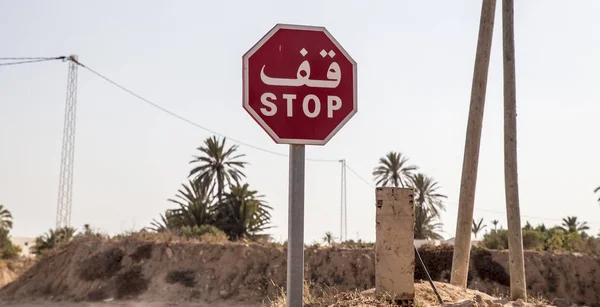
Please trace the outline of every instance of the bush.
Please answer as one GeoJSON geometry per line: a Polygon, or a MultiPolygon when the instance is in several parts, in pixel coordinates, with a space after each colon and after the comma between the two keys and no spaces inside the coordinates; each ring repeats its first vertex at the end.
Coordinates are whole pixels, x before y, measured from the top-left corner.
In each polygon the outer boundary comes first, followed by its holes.
{"type": "Polygon", "coordinates": [[[480,248],[475,248],[471,250],[471,259],[473,266],[476,271],[478,276],[483,280],[487,280],[498,283],[504,286],[510,286],[510,280],[509,276],[501,264],[493,260],[491,253],[488,250],[480,248]]]}
{"type": "MultiPolygon", "coordinates": [[[[555,227],[548,229],[544,227],[538,227],[534,229],[530,227],[525,227],[522,231],[524,249],[531,250],[558,252],[564,251],[575,252],[579,252],[593,254],[600,254],[600,239],[592,237],[583,232],[569,232],[564,230],[559,227],[555,227]]],[[[500,250],[508,248],[508,243],[507,230],[502,229],[498,230],[493,230],[488,234],[484,235],[481,245],[486,248],[500,250]]]]}
{"type": "Polygon", "coordinates": [[[523,230],[522,234],[523,238],[523,245],[524,249],[528,249],[537,250],[539,251],[544,250],[545,246],[545,240],[544,235],[542,232],[535,230],[523,230]]]}
{"type": "Polygon", "coordinates": [[[546,239],[545,248],[548,251],[554,252],[561,251],[563,248],[564,237],[565,237],[563,233],[559,232],[554,232],[556,233],[551,234],[547,240],[546,239]]]}
{"type": "Polygon", "coordinates": [[[0,231],[0,259],[11,259],[15,258],[19,256],[21,252],[21,248],[17,245],[12,244],[9,235],[9,230],[2,228],[0,231]]]}
{"type": "Polygon", "coordinates": [[[74,237],[75,229],[71,227],[64,227],[55,230],[51,229],[46,233],[36,238],[35,246],[33,246],[33,253],[39,256],[43,254],[44,251],[53,249],[59,245],[68,242],[74,237]]]}
{"type": "MultiPolygon", "coordinates": [[[[427,244],[418,248],[419,255],[420,255],[428,272],[433,280],[448,280],[449,282],[454,248],[452,245],[444,244],[437,246],[427,244]]],[[[415,257],[415,267],[414,276],[415,280],[427,280],[427,275],[415,257]]]]}
{"type": "Polygon", "coordinates": [[[600,253],[600,238],[598,238],[588,237],[585,243],[586,247],[586,250],[591,254],[595,255],[599,255],[600,253]]]}
{"type": "Polygon", "coordinates": [[[585,252],[585,243],[582,237],[579,233],[575,232],[573,232],[565,235],[563,242],[563,249],[567,251],[576,252],[585,252]]]}
{"type": "Polygon", "coordinates": [[[484,235],[483,239],[482,244],[485,248],[499,250],[508,249],[508,243],[507,230],[501,229],[493,229],[489,233],[484,235]]]}
{"type": "Polygon", "coordinates": [[[16,258],[21,254],[22,250],[20,246],[9,243],[8,245],[1,248],[0,249],[0,259],[12,259],[16,258]]]}
{"type": "Polygon", "coordinates": [[[375,242],[365,242],[359,239],[358,241],[355,241],[351,239],[341,243],[340,246],[344,248],[354,249],[357,248],[375,248],[375,242]]]}
{"type": "Polygon", "coordinates": [[[200,239],[207,236],[216,236],[214,237],[226,236],[224,232],[218,228],[212,225],[203,225],[199,226],[192,226],[194,227],[185,226],[180,229],[180,236],[184,238],[191,239],[200,239]]]}

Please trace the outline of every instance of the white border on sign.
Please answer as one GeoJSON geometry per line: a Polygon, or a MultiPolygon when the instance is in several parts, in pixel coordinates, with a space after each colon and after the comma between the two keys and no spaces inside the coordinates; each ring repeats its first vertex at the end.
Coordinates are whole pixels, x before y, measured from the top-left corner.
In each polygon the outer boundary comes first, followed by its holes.
{"type": "Polygon", "coordinates": [[[276,143],[281,144],[310,145],[325,145],[358,111],[357,96],[357,64],[354,60],[332,35],[329,33],[325,27],[284,24],[277,24],[265,35],[249,50],[242,56],[243,96],[243,107],[268,134],[276,143]],[[352,63],[353,85],[353,111],[349,113],[327,137],[323,140],[314,140],[290,139],[280,138],[262,119],[249,105],[248,62],[249,58],[273,36],[279,29],[290,29],[323,32],[345,56],[352,63]]]}

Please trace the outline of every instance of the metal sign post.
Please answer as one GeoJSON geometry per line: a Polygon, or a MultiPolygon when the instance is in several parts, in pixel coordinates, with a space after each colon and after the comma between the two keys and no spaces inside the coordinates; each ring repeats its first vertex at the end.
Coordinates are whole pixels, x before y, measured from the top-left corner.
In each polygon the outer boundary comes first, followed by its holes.
{"type": "Polygon", "coordinates": [[[305,174],[305,145],[325,145],[357,112],[357,64],[343,48],[324,27],[277,24],[242,57],[243,95],[243,107],[277,144],[290,144],[289,168],[288,256],[287,261],[287,306],[303,306],[304,254],[304,196],[305,174]]]}
{"type": "Polygon", "coordinates": [[[288,220],[287,273],[287,306],[294,307],[302,307],[303,303],[304,260],[304,202],[305,170],[305,145],[290,145],[289,156],[289,195],[288,220]]]}

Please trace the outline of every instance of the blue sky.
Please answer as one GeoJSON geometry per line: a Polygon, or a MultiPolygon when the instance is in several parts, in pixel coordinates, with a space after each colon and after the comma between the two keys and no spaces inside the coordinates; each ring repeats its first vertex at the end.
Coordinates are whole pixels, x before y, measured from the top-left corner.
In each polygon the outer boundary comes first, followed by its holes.
{"type": "MultiPolygon", "coordinates": [[[[276,145],[241,107],[241,55],[278,22],[326,26],[358,63],[359,113],[324,147],[307,147],[307,158],[344,159],[361,177],[372,182],[371,172],[379,157],[392,150],[404,153],[427,174],[436,177],[448,199],[442,219],[446,238],[454,236],[464,140],[481,3],[467,0],[426,2],[410,1],[248,1],[224,2],[141,1],[72,1],[4,1],[0,3],[1,56],[51,56],[77,54],[81,62],[159,104],[217,132],[272,151],[287,153],[287,145],[276,145]]],[[[598,141],[600,102],[598,82],[600,43],[599,2],[592,0],[569,3],[551,0],[517,1],[515,9],[520,198],[523,222],[554,224],[571,214],[589,223],[595,235],[600,229],[600,208],[592,191],[600,182],[600,145],[598,141]]],[[[171,205],[167,201],[185,181],[195,149],[210,134],[146,105],[81,68],[79,73],[75,173],[72,223],[78,228],[86,223],[112,234],[145,226],[171,205]]],[[[36,236],[54,226],[64,110],[67,64],[60,61],[0,68],[0,200],[15,216],[14,236],[36,236]]],[[[501,11],[498,2],[482,139],[475,216],[488,222],[496,218],[505,226],[503,147],[501,11]]],[[[339,237],[340,163],[307,162],[305,236],[307,243],[320,238],[327,230],[339,237]]],[[[287,159],[243,146],[239,147],[251,164],[246,171],[250,185],[260,191],[274,208],[275,239],[287,238],[287,159]]],[[[374,189],[348,171],[348,237],[375,240],[374,189]]]]}

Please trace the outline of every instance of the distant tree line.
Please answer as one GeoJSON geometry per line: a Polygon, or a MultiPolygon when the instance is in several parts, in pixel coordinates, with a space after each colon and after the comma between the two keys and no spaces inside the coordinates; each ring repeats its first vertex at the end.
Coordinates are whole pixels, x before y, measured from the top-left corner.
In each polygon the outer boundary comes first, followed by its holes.
{"type": "MultiPolygon", "coordinates": [[[[184,237],[201,237],[206,235],[223,236],[230,240],[248,239],[255,240],[271,238],[263,232],[271,227],[271,207],[264,201],[264,197],[255,190],[251,189],[243,171],[247,163],[241,159],[246,155],[238,153],[238,145],[227,146],[225,138],[221,139],[213,136],[204,140],[203,145],[197,148],[199,152],[190,162],[193,166],[188,175],[188,180],[178,191],[174,198],[167,199],[176,206],[168,209],[142,231],[168,232],[184,237]]],[[[420,171],[419,167],[410,163],[407,157],[398,152],[392,151],[380,158],[372,173],[377,186],[409,187],[415,190],[415,219],[414,238],[436,240],[443,239],[440,233],[443,225],[440,220],[441,212],[445,210],[444,201],[447,197],[439,192],[439,183],[433,178],[420,171]]],[[[586,222],[580,223],[576,217],[566,217],[561,225],[548,228],[543,223],[533,228],[528,221],[523,229],[523,242],[526,249],[553,251],[572,251],[600,253],[600,239],[596,239],[586,233],[589,228],[586,222]]],[[[76,229],[71,227],[52,229],[36,238],[35,245],[29,250],[39,255],[61,243],[67,242],[76,236],[76,229]]],[[[19,247],[11,243],[9,233],[13,225],[12,215],[4,206],[0,204],[0,259],[6,259],[18,256],[21,251],[19,247]]],[[[482,245],[490,249],[508,249],[506,229],[498,228],[498,220],[493,220],[494,229],[483,235],[482,245]]],[[[373,243],[349,240],[339,243],[354,247],[372,247],[373,243]]],[[[472,231],[475,237],[486,227],[482,220],[473,220],[472,231]]],[[[104,236],[85,225],[83,231],[77,235],[94,236],[104,236]]],[[[329,231],[322,240],[329,245],[333,245],[335,239],[329,231]]],[[[600,193],[600,186],[594,189],[594,193],[600,193]]]]}
{"type": "MultiPolygon", "coordinates": [[[[534,228],[528,221],[522,229],[523,245],[525,249],[532,250],[558,252],[564,251],[577,252],[582,252],[592,254],[600,254],[600,239],[589,235],[586,231],[590,229],[586,222],[580,222],[576,216],[569,216],[562,219],[561,225],[549,227],[542,223],[534,228]]],[[[507,230],[497,226],[499,221],[493,220],[494,228],[488,233],[484,235],[481,245],[489,249],[497,249],[499,250],[508,249],[508,245],[507,230]]]]}

